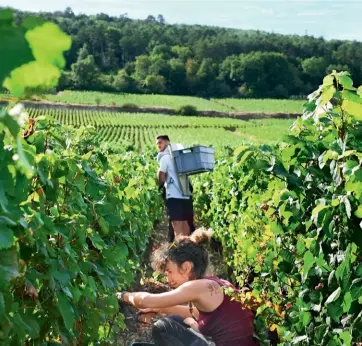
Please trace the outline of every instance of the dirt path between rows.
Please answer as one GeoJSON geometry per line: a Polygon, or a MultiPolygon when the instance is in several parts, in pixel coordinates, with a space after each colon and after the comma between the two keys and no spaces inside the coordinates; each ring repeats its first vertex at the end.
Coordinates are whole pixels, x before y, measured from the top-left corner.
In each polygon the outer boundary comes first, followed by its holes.
{"type": "MultiPolygon", "coordinates": [[[[151,321],[148,323],[142,322],[137,309],[127,305],[122,304],[120,307],[120,311],[124,314],[125,322],[127,329],[121,332],[118,337],[117,344],[121,346],[129,346],[136,341],[152,342],[151,331],[151,321]]],[[[156,226],[152,236],[152,240],[150,245],[151,249],[147,255],[143,264],[142,270],[149,275],[153,272],[150,263],[150,258],[152,254],[152,250],[156,248],[162,243],[167,242],[168,224],[165,218],[161,223],[156,226]]],[[[151,281],[147,281],[142,278],[138,278],[144,281],[141,283],[136,281],[130,291],[146,291],[152,293],[162,292],[167,290],[168,288],[160,283],[151,281]]]]}

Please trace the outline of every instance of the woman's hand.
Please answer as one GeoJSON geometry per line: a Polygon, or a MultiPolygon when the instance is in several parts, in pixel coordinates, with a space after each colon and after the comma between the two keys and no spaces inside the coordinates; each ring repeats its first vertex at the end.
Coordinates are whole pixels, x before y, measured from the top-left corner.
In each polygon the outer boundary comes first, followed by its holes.
{"type": "Polygon", "coordinates": [[[128,303],[125,299],[125,297],[128,292],[124,291],[120,292],[117,292],[116,295],[118,301],[121,302],[128,303]]]}
{"type": "Polygon", "coordinates": [[[156,317],[159,314],[160,310],[161,309],[153,308],[147,308],[143,309],[139,309],[139,312],[140,314],[138,318],[139,321],[149,324],[152,323],[152,319],[156,317]]]}
{"type": "Polygon", "coordinates": [[[151,324],[153,320],[157,315],[157,313],[150,312],[148,313],[141,313],[138,317],[138,321],[148,324],[151,324]]]}
{"type": "Polygon", "coordinates": [[[198,324],[195,320],[195,319],[191,317],[188,317],[182,321],[194,330],[197,331],[199,331],[198,324]]]}

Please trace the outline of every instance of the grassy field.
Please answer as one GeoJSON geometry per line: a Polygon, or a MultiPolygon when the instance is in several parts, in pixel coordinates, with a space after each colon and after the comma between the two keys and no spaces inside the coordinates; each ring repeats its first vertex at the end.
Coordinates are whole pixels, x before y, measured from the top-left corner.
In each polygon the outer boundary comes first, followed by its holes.
{"type": "Polygon", "coordinates": [[[11,95],[7,93],[0,93],[0,100],[6,100],[11,98],[11,95]]]}
{"type": "Polygon", "coordinates": [[[210,110],[225,112],[254,112],[277,113],[301,113],[304,100],[285,100],[263,99],[205,99],[197,97],[185,96],[157,95],[121,94],[94,92],[63,91],[55,95],[46,95],[47,100],[55,102],[70,103],[93,105],[97,104],[104,105],[116,105],[121,106],[125,104],[134,104],[140,107],[163,107],[175,109],[185,105],[193,105],[200,111],[210,110]]]}
{"type": "Polygon", "coordinates": [[[196,97],[163,95],[151,95],[129,94],[118,94],[95,92],[62,91],[57,95],[47,95],[47,99],[51,101],[67,103],[72,103],[93,105],[98,103],[101,105],[110,105],[114,104],[120,106],[127,104],[134,104],[140,107],[163,107],[176,109],[184,105],[193,105],[199,110],[208,110],[227,111],[227,106],[220,105],[208,100],[196,97]]]}
{"type": "Polygon", "coordinates": [[[287,134],[289,128],[293,122],[292,120],[270,119],[245,121],[233,119],[219,118],[172,116],[153,114],[139,114],[98,112],[82,110],[48,110],[30,109],[29,114],[33,116],[48,114],[61,123],[78,127],[84,125],[92,125],[96,130],[96,138],[103,142],[126,145],[133,145],[140,151],[146,151],[155,147],[155,137],[160,134],[168,134],[174,142],[178,142],[188,145],[198,144],[211,145],[220,150],[225,145],[232,147],[250,143],[259,144],[265,143],[272,144],[281,140],[283,136],[287,134]]]}
{"type": "Polygon", "coordinates": [[[213,102],[226,107],[231,111],[236,112],[250,112],[273,113],[302,113],[303,105],[306,101],[304,100],[290,100],[268,99],[230,99],[212,99],[213,102]]]}

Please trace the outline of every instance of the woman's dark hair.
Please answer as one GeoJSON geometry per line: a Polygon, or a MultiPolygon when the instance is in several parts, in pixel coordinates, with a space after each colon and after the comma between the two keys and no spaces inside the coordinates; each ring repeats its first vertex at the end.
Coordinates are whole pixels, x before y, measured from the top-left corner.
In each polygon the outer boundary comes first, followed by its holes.
{"type": "Polygon", "coordinates": [[[190,237],[181,238],[170,245],[169,243],[163,245],[152,254],[152,265],[153,269],[164,273],[168,261],[175,262],[180,269],[182,264],[188,261],[193,264],[192,276],[191,279],[201,279],[205,274],[209,264],[208,252],[205,245],[208,244],[212,236],[212,230],[207,230],[203,228],[200,228],[193,233],[190,237]]]}

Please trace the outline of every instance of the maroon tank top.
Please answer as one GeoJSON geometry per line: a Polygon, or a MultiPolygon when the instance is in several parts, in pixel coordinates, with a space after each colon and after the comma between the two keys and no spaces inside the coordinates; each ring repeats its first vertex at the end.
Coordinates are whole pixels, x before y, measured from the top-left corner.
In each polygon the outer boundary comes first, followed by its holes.
{"type": "MultiPolygon", "coordinates": [[[[243,309],[241,303],[232,300],[228,295],[224,294],[224,298],[223,301],[219,307],[213,311],[209,312],[204,312],[199,310],[199,329],[202,334],[208,337],[211,337],[212,341],[218,346],[257,346],[258,342],[253,339],[254,327],[253,323],[254,319],[254,315],[252,311],[248,309],[243,309]]],[[[217,282],[222,287],[236,289],[232,284],[217,277],[205,277],[205,279],[211,280],[217,282]]]]}

